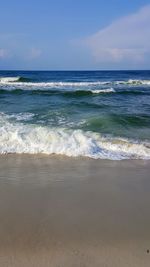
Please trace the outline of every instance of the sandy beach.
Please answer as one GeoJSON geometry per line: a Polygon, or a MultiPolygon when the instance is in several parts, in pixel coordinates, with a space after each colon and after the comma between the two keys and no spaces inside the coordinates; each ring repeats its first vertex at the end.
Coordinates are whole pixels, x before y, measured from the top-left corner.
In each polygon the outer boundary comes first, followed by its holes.
{"type": "Polygon", "coordinates": [[[150,265],[150,214],[149,210],[150,200],[150,181],[149,177],[150,169],[150,161],[123,161],[95,160],[85,158],[71,158],[54,156],[10,155],[4,155],[0,157],[0,266],[15,267],[26,266],[59,267],[88,266],[96,267],[100,266],[121,267],[133,266],[138,267],[142,266],[147,267],[150,265]]]}

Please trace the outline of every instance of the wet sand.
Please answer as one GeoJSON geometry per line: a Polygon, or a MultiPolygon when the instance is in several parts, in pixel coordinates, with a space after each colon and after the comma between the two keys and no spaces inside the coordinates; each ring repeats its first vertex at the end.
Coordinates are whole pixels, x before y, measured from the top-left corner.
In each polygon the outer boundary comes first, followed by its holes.
{"type": "Polygon", "coordinates": [[[0,157],[0,267],[12,266],[15,267],[34,266],[51,267],[108,267],[135,267],[146,267],[150,266],[150,161],[121,161],[97,160],[78,158],[56,157],[24,155],[5,155],[0,157]]]}

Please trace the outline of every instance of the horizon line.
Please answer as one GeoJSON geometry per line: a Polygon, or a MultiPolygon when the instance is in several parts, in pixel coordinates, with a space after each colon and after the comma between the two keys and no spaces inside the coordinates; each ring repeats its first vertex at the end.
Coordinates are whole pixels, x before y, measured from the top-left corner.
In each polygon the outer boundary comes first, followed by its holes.
{"type": "Polygon", "coordinates": [[[66,69],[62,70],[51,70],[47,69],[46,71],[46,69],[44,70],[36,69],[38,70],[32,69],[0,69],[0,72],[7,71],[34,71],[34,72],[38,71],[36,72],[40,71],[47,72],[45,71],[50,72],[50,71],[53,72],[70,72],[74,71],[75,72],[82,71],[80,72],[84,71],[82,72],[89,71],[93,72],[96,71],[105,71],[103,72],[108,71],[112,72],[115,71],[113,72],[118,71],[150,71],[150,69],[81,69],[83,70],[78,69],[74,69],[70,70],[66,69]]]}

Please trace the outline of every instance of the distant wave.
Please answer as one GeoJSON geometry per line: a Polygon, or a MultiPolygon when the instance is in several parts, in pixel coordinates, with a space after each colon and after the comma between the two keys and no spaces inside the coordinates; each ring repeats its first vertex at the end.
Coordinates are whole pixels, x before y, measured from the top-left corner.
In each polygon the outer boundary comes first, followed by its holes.
{"type": "MultiPolygon", "coordinates": [[[[0,154],[9,153],[26,153],[35,154],[39,153],[52,154],[65,155],[75,157],[80,156],[84,156],[97,159],[99,158],[104,159],[118,160],[125,159],[150,159],[150,143],[144,143],[132,140],[121,138],[117,138],[105,136],[90,131],[74,130],[63,128],[56,127],[56,128],[25,124],[19,122],[13,123],[9,121],[9,117],[4,114],[0,114],[0,129],[1,133],[0,138],[0,154]]],[[[32,115],[28,114],[27,113],[27,117],[32,115]]]]}
{"type": "Polygon", "coordinates": [[[111,87],[112,88],[91,89],[87,88],[83,89],[69,88],[58,88],[36,87],[18,87],[14,86],[10,87],[8,86],[6,87],[0,87],[0,94],[9,94],[7,93],[13,94],[17,94],[15,95],[26,93],[44,95],[50,96],[53,95],[62,95],[68,97],[78,97],[94,95],[107,94],[111,94],[113,93],[121,95],[150,95],[150,90],[131,88],[124,88],[118,89],[118,90],[111,87]]]}
{"type": "Polygon", "coordinates": [[[7,87],[0,86],[0,94],[17,94],[15,95],[21,94],[28,93],[30,94],[50,96],[55,95],[62,95],[66,97],[74,97],[94,96],[104,94],[115,94],[113,93],[120,95],[150,95],[150,90],[148,90],[145,88],[140,88],[140,89],[135,87],[129,88],[124,87],[118,88],[115,89],[111,87],[112,88],[90,89],[85,87],[84,89],[80,88],[81,87],[75,88],[60,88],[38,87],[34,87],[14,86],[5,86],[7,87]]]}
{"type": "Polygon", "coordinates": [[[22,83],[20,82],[24,83],[30,81],[30,79],[28,78],[26,78],[18,76],[16,77],[0,77],[0,83],[5,84],[7,84],[20,83],[18,82],[22,83]]]}
{"type": "Polygon", "coordinates": [[[122,84],[127,85],[150,85],[150,80],[138,80],[130,79],[126,81],[116,81],[115,84],[118,85],[116,84],[121,85],[121,84],[124,85],[122,84]]]}
{"type": "Polygon", "coordinates": [[[33,86],[50,87],[62,87],[67,86],[72,87],[83,86],[102,85],[109,84],[109,82],[103,82],[99,81],[95,82],[61,82],[63,81],[57,82],[30,82],[29,83],[30,79],[21,77],[1,77],[0,79],[0,83],[15,85],[33,86]]]}
{"type": "Polygon", "coordinates": [[[59,89],[59,93],[62,93],[66,96],[87,96],[85,95],[89,96],[87,95],[102,94],[113,93],[116,91],[112,88],[107,88],[107,89],[91,90],[80,90],[64,91],[60,91],[59,89]]]}
{"type": "Polygon", "coordinates": [[[91,90],[91,92],[95,94],[104,93],[109,93],[116,92],[113,88],[109,88],[107,89],[103,89],[95,90],[91,90]]]}
{"type": "Polygon", "coordinates": [[[113,88],[109,88],[96,90],[97,89],[90,90],[86,89],[84,90],[80,89],[72,90],[63,90],[57,89],[59,90],[53,89],[49,90],[45,88],[46,89],[42,88],[43,89],[35,88],[28,89],[24,88],[22,89],[20,88],[16,89],[15,87],[11,88],[8,88],[8,87],[4,89],[0,89],[0,94],[8,92],[16,94],[23,93],[25,91],[27,91],[34,94],[44,94],[48,95],[61,94],[65,96],[81,96],[101,94],[111,93],[115,93],[115,90],[113,88]]]}
{"type": "Polygon", "coordinates": [[[19,81],[20,77],[19,76],[17,77],[0,77],[0,82],[3,83],[8,83],[15,82],[19,81]]]}
{"type": "Polygon", "coordinates": [[[56,81],[50,82],[31,82],[31,79],[23,77],[18,76],[16,77],[0,77],[0,84],[19,86],[28,87],[47,87],[51,88],[60,87],[83,87],[96,86],[100,86],[105,85],[103,86],[110,85],[131,85],[135,86],[142,85],[150,85],[150,80],[141,80],[131,79],[127,80],[111,81],[90,81],[84,82],[86,81],[76,82],[66,82],[60,81],[54,82],[56,81]]]}

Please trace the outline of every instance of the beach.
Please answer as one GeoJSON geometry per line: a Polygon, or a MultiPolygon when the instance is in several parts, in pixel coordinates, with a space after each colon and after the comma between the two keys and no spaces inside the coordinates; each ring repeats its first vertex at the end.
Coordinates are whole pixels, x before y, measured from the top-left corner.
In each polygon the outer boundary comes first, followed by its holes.
{"type": "Polygon", "coordinates": [[[74,158],[62,156],[30,155],[26,154],[18,155],[0,155],[0,266],[6,267],[35,266],[69,267],[78,266],[96,267],[100,266],[121,267],[142,267],[140,266],[148,267],[150,264],[150,214],[149,210],[150,198],[149,194],[150,190],[150,181],[149,177],[150,169],[150,160],[124,160],[120,161],[102,160],[97,160],[81,157],[74,158]]]}
{"type": "Polygon", "coordinates": [[[11,1],[1,1],[0,30],[0,267],[150,267],[150,41],[150,0],[123,1],[21,1],[17,0],[11,1]]]}

